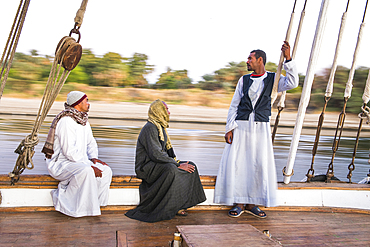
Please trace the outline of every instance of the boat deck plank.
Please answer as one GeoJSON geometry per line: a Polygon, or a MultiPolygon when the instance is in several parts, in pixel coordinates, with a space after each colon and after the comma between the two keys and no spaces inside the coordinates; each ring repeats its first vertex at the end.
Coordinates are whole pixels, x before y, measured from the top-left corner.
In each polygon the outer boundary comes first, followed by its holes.
{"type": "Polygon", "coordinates": [[[269,230],[273,240],[280,242],[284,246],[368,246],[370,241],[370,214],[357,213],[325,212],[310,212],[270,211],[266,209],[268,215],[267,219],[259,219],[247,214],[243,214],[238,218],[227,217],[225,210],[205,211],[191,210],[186,218],[177,216],[172,220],[153,223],[146,223],[130,219],[123,214],[127,211],[103,211],[102,215],[97,217],[91,217],[73,218],[54,211],[49,212],[19,213],[0,212],[0,246],[118,246],[117,237],[125,238],[126,246],[167,246],[173,238],[173,234],[177,231],[177,226],[184,225],[201,225],[240,224],[241,229],[244,224],[249,224],[260,231],[269,230]]]}

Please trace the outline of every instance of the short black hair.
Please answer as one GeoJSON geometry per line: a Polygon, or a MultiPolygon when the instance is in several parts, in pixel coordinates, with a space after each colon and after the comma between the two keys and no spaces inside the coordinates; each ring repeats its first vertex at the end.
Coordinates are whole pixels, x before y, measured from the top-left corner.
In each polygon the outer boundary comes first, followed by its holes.
{"type": "Polygon", "coordinates": [[[266,53],[263,51],[259,49],[255,50],[254,50],[249,53],[255,53],[255,55],[256,59],[260,58],[261,56],[263,60],[263,64],[266,65],[266,53]]]}

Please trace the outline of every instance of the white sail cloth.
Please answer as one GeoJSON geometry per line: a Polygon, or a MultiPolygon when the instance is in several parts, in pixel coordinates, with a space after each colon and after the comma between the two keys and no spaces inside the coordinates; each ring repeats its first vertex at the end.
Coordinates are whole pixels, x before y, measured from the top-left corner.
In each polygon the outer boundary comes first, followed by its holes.
{"type": "Polygon", "coordinates": [[[60,181],[57,189],[52,191],[51,193],[55,209],[60,212],[73,217],[94,216],[101,215],[100,206],[106,206],[108,202],[109,187],[112,179],[112,171],[110,167],[99,163],[94,164],[89,160],[93,158],[98,158],[98,151],[97,144],[93,136],[89,122],[84,126],[75,122],[71,117],[66,116],[60,119],[57,125],[55,134],[54,153],[51,159],[47,159],[46,161],[50,175],[60,181]],[[91,166],[95,166],[102,171],[102,178],[95,177],[95,173],[91,166]]]}
{"type": "MultiPolygon", "coordinates": [[[[233,130],[233,140],[232,144],[226,144],[221,160],[215,188],[214,202],[219,204],[228,205],[233,205],[234,203],[263,205],[268,207],[276,205],[276,200],[277,182],[270,126],[270,122],[254,122],[254,112],[249,115],[249,120],[235,120],[238,106],[243,95],[243,78],[239,79],[229,110],[226,127],[226,133],[233,130]]],[[[278,92],[285,91],[297,87],[299,81],[297,69],[294,61],[283,64],[288,76],[281,76],[279,81],[278,92]]],[[[266,72],[263,76],[253,79],[253,83],[248,92],[254,107],[263,89],[263,79],[267,76],[266,72]]]]}

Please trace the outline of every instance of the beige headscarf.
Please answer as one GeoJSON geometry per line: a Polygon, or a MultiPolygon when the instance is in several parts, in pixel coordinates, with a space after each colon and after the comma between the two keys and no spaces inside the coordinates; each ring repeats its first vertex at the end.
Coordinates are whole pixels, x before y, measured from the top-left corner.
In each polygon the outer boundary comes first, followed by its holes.
{"type": "Polygon", "coordinates": [[[154,124],[157,128],[159,132],[159,134],[160,140],[164,141],[164,135],[162,129],[163,126],[167,136],[166,149],[168,150],[173,147],[172,146],[169,135],[168,134],[167,129],[169,126],[169,115],[165,106],[161,100],[158,99],[153,102],[152,102],[148,111],[148,121],[154,124]]]}

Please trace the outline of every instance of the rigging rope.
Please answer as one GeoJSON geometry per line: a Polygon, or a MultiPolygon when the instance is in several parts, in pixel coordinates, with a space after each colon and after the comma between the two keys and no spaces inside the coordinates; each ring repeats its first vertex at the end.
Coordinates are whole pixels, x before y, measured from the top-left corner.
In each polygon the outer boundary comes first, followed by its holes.
{"type": "Polygon", "coordinates": [[[81,4],[80,9],[77,11],[76,16],[74,20],[76,24],[77,27],[80,28],[82,24],[84,16],[86,9],[86,5],[87,7],[88,0],[83,0],[81,4]]]}
{"type": "Polygon", "coordinates": [[[362,112],[357,115],[360,119],[359,125],[358,129],[355,143],[351,162],[348,167],[349,172],[347,175],[348,180],[349,178],[349,183],[351,183],[352,173],[355,169],[355,167],[354,162],[358,146],[359,138],[362,129],[362,125],[364,120],[367,119],[366,123],[369,124],[370,122],[370,114],[369,112],[370,108],[366,105],[369,101],[370,83],[370,69],[368,75],[368,76],[365,87],[362,99],[363,99],[363,104],[361,108],[362,112]]]}
{"type": "Polygon", "coordinates": [[[331,179],[334,175],[334,168],[333,163],[336,152],[338,149],[341,135],[343,131],[345,117],[346,115],[345,109],[346,109],[347,102],[351,95],[353,84],[352,85],[357,59],[357,55],[358,55],[361,42],[363,33],[363,30],[365,25],[364,21],[366,13],[367,6],[368,4],[368,0],[366,2],[366,4],[365,9],[357,40],[357,42],[354,54],[351,68],[345,90],[344,95],[344,104],[342,110],[342,111],[339,116],[336,130],[333,142],[332,150],[333,152],[332,156],[331,161],[328,166],[327,173],[326,172],[327,181],[330,181],[331,179]],[[338,135],[338,140],[337,138],[338,135]]]}
{"type": "MultiPolygon", "coordinates": [[[[276,75],[275,73],[275,78],[273,87],[271,95],[271,105],[273,105],[277,97],[278,89],[278,84],[283,66],[284,58],[283,52],[281,52],[281,54],[278,65],[276,75]]],[[[295,13],[296,1],[298,0],[295,0],[289,23],[288,28],[286,34],[285,41],[289,41],[290,36],[292,27],[293,25],[293,21],[295,13]]]]}
{"type": "Polygon", "coordinates": [[[326,90],[326,93],[324,99],[325,103],[321,112],[318,123],[316,133],[314,145],[312,151],[312,155],[311,166],[306,175],[307,177],[307,182],[310,182],[311,178],[315,177],[314,176],[314,161],[317,150],[318,145],[321,131],[324,119],[325,111],[333,91],[333,86],[334,78],[337,67],[338,56],[339,54],[341,43],[344,31],[347,15],[348,8],[350,0],[348,0],[347,3],[346,9],[342,16],[342,19],[338,36],[336,48],[332,66],[331,71],[326,90]]]}
{"type": "Polygon", "coordinates": [[[21,0],[13,23],[11,29],[10,33],[3,52],[0,64],[1,64],[1,68],[0,79],[1,83],[0,94],[0,101],[2,96],[8,76],[13,60],[23,26],[28,9],[30,0],[24,0],[26,1],[21,0]]]}
{"type": "MultiPolygon", "coordinates": [[[[281,95],[280,99],[277,106],[278,112],[276,117],[272,134],[272,143],[274,143],[274,140],[277,132],[277,128],[279,123],[280,117],[280,115],[285,106],[286,92],[287,91],[283,91],[281,95]]],[[[302,11],[301,12],[300,21],[298,27],[296,36],[293,48],[292,55],[292,59],[296,58],[295,57],[296,51],[297,51],[298,43],[301,31],[303,24],[304,17],[305,15],[305,11],[307,0],[305,0],[304,6],[302,11]]]]}
{"type": "Polygon", "coordinates": [[[80,39],[80,34],[79,29],[82,22],[83,14],[81,15],[81,8],[84,8],[83,13],[86,8],[87,0],[83,0],[81,7],[77,13],[76,19],[79,15],[79,23],[76,22],[74,27],[70,32],[69,36],[62,37],[57,46],[54,59],[46,86],[33,129],[30,135],[26,136],[21,142],[15,151],[15,152],[19,154],[13,171],[8,174],[11,179],[11,184],[14,185],[19,179],[21,173],[26,169],[34,169],[32,158],[35,152],[34,148],[39,142],[38,133],[42,124],[60,91],[70,73],[77,65],[80,60],[82,52],[82,46],[78,43],[80,39]],[[71,37],[72,32],[78,34],[78,41],[71,37]],[[63,67],[64,69],[60,76],[60,74],[63,67]]]}

